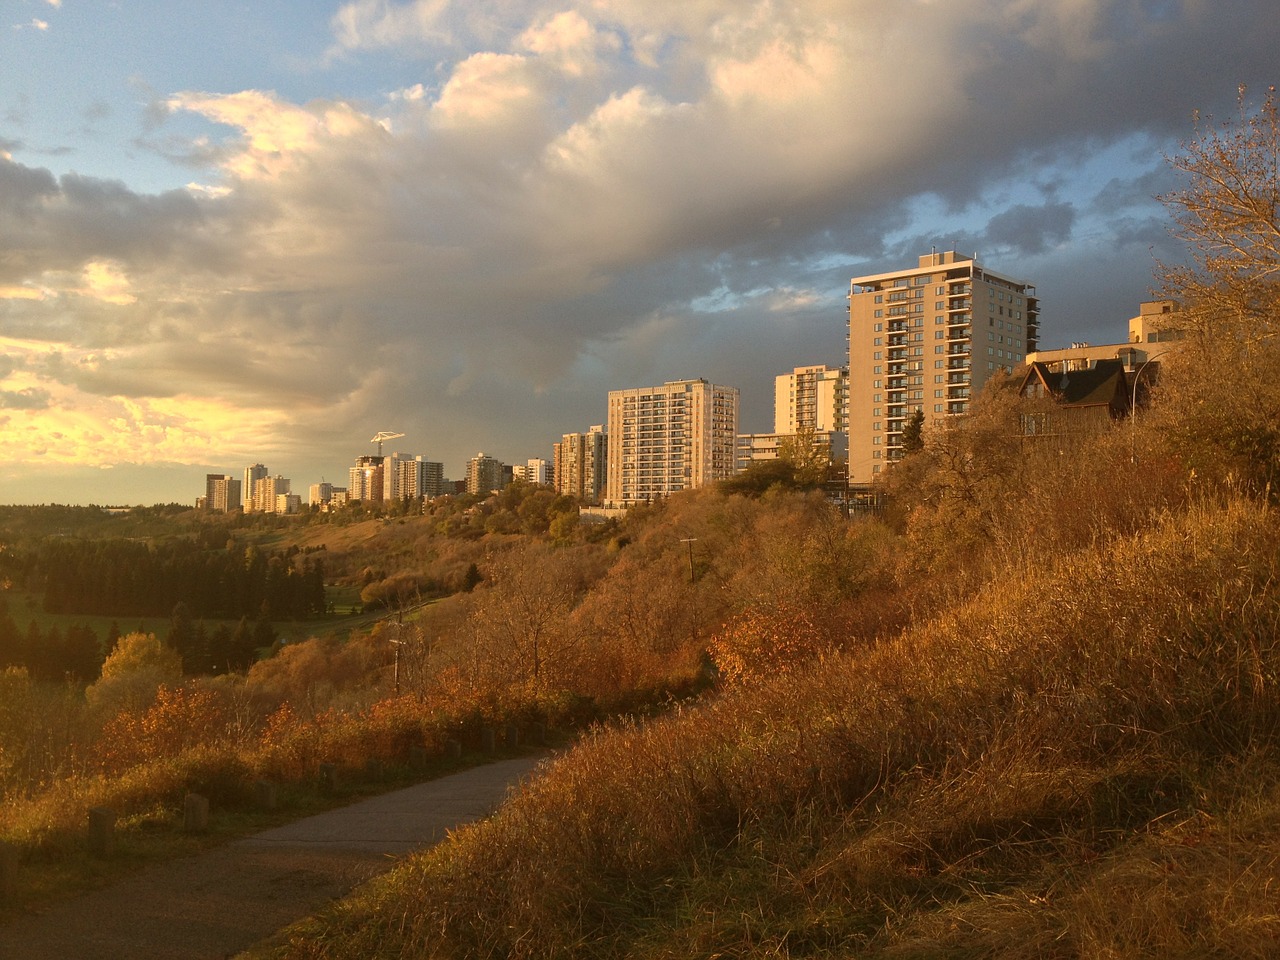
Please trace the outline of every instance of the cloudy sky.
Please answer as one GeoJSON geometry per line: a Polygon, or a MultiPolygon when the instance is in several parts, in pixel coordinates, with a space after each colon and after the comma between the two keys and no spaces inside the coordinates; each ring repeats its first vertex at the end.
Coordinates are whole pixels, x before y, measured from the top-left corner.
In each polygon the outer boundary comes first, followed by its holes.
{"type": "Polygon", "coordinates": [[[1273,0],[364,0],[327,4],[313,0],[0,0],[0,502],[142,503],[195,500],[206,472],[236,472],[259,460],[301,489],[322,478],[345,484],[346,468],[382,429],[408,435],[387,447],[444,461],[451,477],[479,450],[512,463],[550,454],[555,439],[605,420],[606,390],[700,376],[741,389],[743,430],[771,429],[772,377],[802,363],[842,363],[848,279],[904,265],[934,247],[976,253],[987,266],[1038,285],[1046,346],[1117,340],[1153,283],[1153,260],[1177,257],[1157,195],[1173,187],[1164,159],[1191,133],[1195,113],[1230,116],[1241,82],[1259,94],[1280,75],[1280,20],[1273,0]]]}

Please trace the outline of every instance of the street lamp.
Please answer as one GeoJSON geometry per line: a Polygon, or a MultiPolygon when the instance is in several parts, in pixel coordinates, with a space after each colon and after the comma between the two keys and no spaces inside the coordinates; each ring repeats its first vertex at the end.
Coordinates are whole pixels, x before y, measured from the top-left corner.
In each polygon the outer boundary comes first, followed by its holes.
{"type": "Polygon", "coordinates": [[[1131,427],[1130,433],[1131,451],[1131,463],[1136,463],[1136,395],[1142,371],[1149,363],[1167,354],[1170,351],[1166,350],[1148,357],[1142,364],[1138,366],[1134,374],[1131,392],[1131,405],[1130,409],[1131,427]]]}

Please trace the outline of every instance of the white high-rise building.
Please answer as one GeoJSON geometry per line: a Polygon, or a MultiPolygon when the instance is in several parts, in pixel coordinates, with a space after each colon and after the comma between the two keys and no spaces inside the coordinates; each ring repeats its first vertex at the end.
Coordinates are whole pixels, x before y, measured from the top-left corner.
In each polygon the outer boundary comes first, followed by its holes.
{"type": "Polygon", "coordinates": [[[918,410],[928,424],[968,411],[970,401],[998,370],[1010,371],[1035,350],[1039,332],[1039,302],[1033,285],[989,271],[973,258],[951,251],[921,256],[917,267],[851,279],[849,298],[848,463],[850,484],[864,486],[902,456],[902,431],[918,410]]]}
{"type": "Polygon", "coordinates": [[[348,493],[349,501],[381,503],[384,497],[384,457],[379,455],[366,455],[357,458],[353,466],[349,468],[348,479],[348,493]]]}
{"type": "Polygon", "coordinates": [[[699,379],[670,381],[662,385],[609,392],[606,502],[611,506],[645,502],[682,490],[695,489],[734,474],[739,400],[738,390],[699,379]]]}
{"type": "Polygon", "coordinates": [[[545,486],[553,486],[553,468],[552,461],[542,458],[529,458],[521,470],[519,478],[530,484],[545,486]]]}
{"type": "Polygon", "coordinates": [[[243,508],[246,513],[254,511],[254,494],[257,482],[269,476],[269,471],[265,465],[258,463],[245,468],[241,492],[243,499],[243,508]]]}
{"type": "Polygon", "coordinates": [[[332,483],[325,481],[309,485],[309,505],[315,507],[323,507],[328,505],[333,499],[334,488],[332,483]]]}
{"type": "Polygon", "coordinates": [[[265,477],[258,479],[255,483],[253,494],[253,511],[263,513],[275,513],[280,512],[280,497],[291,494],[291,481],[278,474],[276,477],[265,477]]]}
{"type": "Polygon", "coordinates": [[[443,494],[443,463],[431,461],[422,456],[411,457],[394,452],[383,464],[384,499],[395,502],[406,499],[415,500],[420,497],[431,498],[443,494]]]}

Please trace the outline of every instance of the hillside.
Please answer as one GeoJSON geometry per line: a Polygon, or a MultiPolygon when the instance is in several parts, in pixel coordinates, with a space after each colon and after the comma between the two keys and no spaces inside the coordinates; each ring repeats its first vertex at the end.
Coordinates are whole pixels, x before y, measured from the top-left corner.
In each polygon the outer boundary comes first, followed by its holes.
{"type": "Polygon", "coordinates": [[[743,684],[702,705],[645,725],[619,725],[584,742],[490,821],[407,865],[360,897],[295,930],[278,957],[827,957],[1274,956],[1280,942],[1272,892],[1280,876],[1280,765],[1276,760],[1280,530],[1269,507],[1234,502],[1200,506],[1133,537],[1072,552],[1031,581],[1007,567],[963,604],[880,643],[743,684]]]}
{"type": "MultiPolygon", "coordinates": [[[[1141,417],[1077,428],[1049,398],[1023,398],[1006,383],[989,384],[965,417],[926,430],[922,445],[886,474],[882,518],[797,523],[796,500],[774,490],[757,500],[709,495],[666,506],[667,515],[705,518],[680,536],[722,535],[711,551],[720,625],[704,634],[718,682],[705,696],[655,720],[611,724],[584,741],[494,816],[293,931],[261,955],[296,960],[407,956],[427,958],[909,957],[1004,958],[1274,957],[1280,950],[1275,890],[1280,880],[1280,577],[1280,530],[1274,510],[1280,476],[1280,166],[1280,109],[1270,92],[1262,106],[1217,129],[1201,128],[1172,164],[1186,185],[1164,199],[1188,248],[1187,266],[1161,268],[1161,294],[1180,304],[1174,347],[1161,351],[1159,383],[1141,417]]],[[[642,575],[629,582],[633,607],[655,612],[664,606],[642,575]]],[[[627,621],[605,619],[591,650],[602,657],[627,621]]],[[[628,545],[614,572],[640,552],[628,545]]]]}

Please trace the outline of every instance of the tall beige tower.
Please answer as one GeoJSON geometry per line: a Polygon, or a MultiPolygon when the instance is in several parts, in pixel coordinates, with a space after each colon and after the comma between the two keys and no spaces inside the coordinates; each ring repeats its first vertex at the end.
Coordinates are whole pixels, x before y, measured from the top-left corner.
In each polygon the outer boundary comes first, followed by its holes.
{"type": "Polygon", "coordinates": [[[554,483],[558,493],[575,497],[584,504],[599,504],[604,494],[607,465],[607,436],[604,432],[604,425],[592,425],[586,433],[572,433],[563,435],[561,441],[553,445],[554,483]]]}
{"type": "Polygon", "coordinates": [[[917,409],[924,413],[926,425],[967,412],[971,400],[998,370],[1010,371],[1036,349],[1040,308],[1033,285],[988,271],[974,258],[950,251],[921,256],[917,267],[851,279],[849,298],[849,375],[848,460],[851,485],[867,485],[902,455],[902,430],[917,409]]]}
{"type": "Polygon", "coordinates": [[[734,474],[739,401],[738,390],[699,379],[674,381],[657,386],[609,392],[606,504],[618,506],[649,501],[681,490],[697,488],[734,474]]]}
{"type": "Polygon", "coordinates": [[[848,394],[848,371],[823,365],[796,367],[791,373],[779,375],[775,378],[775,410],[774,433],[780,435],[793,435],[802,430],[812,430],[818,432],[842,432],[846,429],[848,394]]]}

